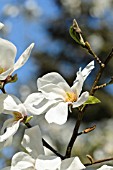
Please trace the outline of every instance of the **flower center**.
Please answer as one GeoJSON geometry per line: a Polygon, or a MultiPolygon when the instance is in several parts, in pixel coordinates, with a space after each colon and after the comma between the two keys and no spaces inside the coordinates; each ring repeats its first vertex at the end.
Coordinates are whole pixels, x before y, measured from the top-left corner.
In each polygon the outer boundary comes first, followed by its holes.
{"type": "Polygon", "coordinates": [[[65,101],[68,102],[76,102],[77,100],[77,95],[73,92],[66,92],[66,96],[65,101]]]}
{"type": "Polygon", "coordinates": [[[15,112],[17,111],[13,112],[14,116],[14,120],[17,121],[23,118],[21,113],[19,112],[15,112]]]}
{"type": "Polygon", "coordinates": [[[6,70],[4,68],[0,67],[0,74],[1,74],[6,70]]]}

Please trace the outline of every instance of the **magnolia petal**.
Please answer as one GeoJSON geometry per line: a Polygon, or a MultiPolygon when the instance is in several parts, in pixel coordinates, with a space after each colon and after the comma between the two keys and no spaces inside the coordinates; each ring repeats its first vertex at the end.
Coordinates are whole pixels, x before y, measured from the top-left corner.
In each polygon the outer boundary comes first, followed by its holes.
{"type": "Polygon", "coordinates": [[[60,170],[60,167],[61,161],[60,157],[52,156],[47,156],[41,155],[36,159],[36,163],[35,166],[36,170],[47,170],[45,169],[50,170],[60,170]]]}
{"type": "Polygon", "coordinates": [[[0,31],[4,26],[4,24],[0,22],[0,31]]]}
{"type": "Polygon", "coordinates": [[[23,147],[28,151],[31,156],[35,159],[41,154],[44,154],[44,151],[42,141],[41,133],[38,125],[36,126],[35,126],[29,129],[26,129],[25,132],[22,142],[23,147]]]}
{"type": "Polygon", "coordinates": [[[48,122],[49,123],[55,123],[60,125],[64,124],[67,120],[68,112],[68,103],[61,102],[59,103],[58,103],[54,106],[46,113],[45,118],[48,122]]]}
{"type": "Polygon", "coordinates": [[[0,38],[0,67],[6,70],[11,69],[9,68],[13,68],[14,64],[14,62],[17,50],[14,44],[7,40],[0,38]]]}
{"type": "Polygon", "coordinates": [[[44,99],[37,105],[30,106],[30,104],[28,107],[28,105],[24,107],[27,107],[27,111],[32,114],[34,115],[38,115],[42,114],[46,112],[53,106],[54,106],[55,103],[56,105],[56,101],[54,100],[50,100],[50,101],[46,99],[44,99]]]}
{"type": "Polygon", "coordinates": [[[0,94],[0,113],[2,113],[4,109],[4,101],[7,97],[9,95],[5,94],[0,94]]]}
{"type": "MultiPolygon", "coordinates": [[[[16,96],[12,95],[7,95],[7,96],[4,101],[3,103],[4,105],[4,110],[13,111],[18,111],[19,113],[20,109],[19,104],[21,104],[21,102],[16,96]]],[[[5,95],[5,94],[4,93],[4,95],[5,95]]]]}
{"type": "Polygon", "coordinates": [[[113,166],[104,165],[98,169],[96,170],[113,170],[113,166]]]}
{"type": "MultiPolygon", "coordinates": [[[[13,123],[9,122],[10,123],[6,130],[6,132],[2,135],[0,135],[0,142],[2,142],[6,140],[10,137],[14,135],[17,131],[19,127],[20,121],[22,120],[20,120],[16,122],[11,122],[13,123]]],[[[3,127],[4,127],[4,126],[3,125],[3,127]]]]}
{"type": "Polygon", "coordinates": [[[35,105],[40,103],[44,98],[43,94],[41,93],[33,93],[29,95],[26,99],[24,103],[26,105],[31,105],[35,104],[35,105]]]}
{"type": "Polygon", "coordinates": [[[78,94],[76,95],[79,96],[82,90],[82,87],[85,80],[90,73],[94,67],[94,61],[91,61],[81,72],[81,67],[77,73],[77,76],[75,81],[74,82],[73,87],[72,85],[71,89],[78,94]]]}
{"type": "Polygon", "coordinates": [[[78,157],[72,157],[74,158],[69,158],[62,161],[61,166],[61,170],[72,170],[76,169],[77,170],[81,170],[85,169],[85,166],[83,165],[78,157]]]}
{"type": "Polygon", "coordinates": [[[78,98],[80,94],[81,93],[84,81],[84,79],[81,71],[79,70],[77,73],[77,77],[75,81],[74,82],[73,87],[72,85],[71,89],[75,94],[77,94],[78,98]]]}
{"type": "Polygon", "coordinates": [[[62,82],[66,83],[66,81],[64,79],[59,73],[55,72],[50,72],[52,73],[49,73],[40,78],[38,78],[37,83],[38,89],[41,90],[39,89],[48,84],[53,84],[57,85],[62,82]]]}
{"type": "Polygon", "coordinates": [[[5,147],[11,146],[13,138],[11,135],[9,138],[2,142],[0,142],[0,150],[4,148],[5,147]]]}
{"type": "Polygon", "coordinates": [[[57,85],[53,84],[49,83],[51,84],[48,84],[40,88],[41,93],[42,92],[46,99],[52,100],[57,99],[59,99],[64,100],[65,98],[64,99],[65,93],[66,92],[57,85]]]}
{"type": "Polygon", "coordinates": [[[28,59],[30,55],[31,51],[34,46],[34,43],[32,43],[22,54],[19,58],[14,65],[14,71],[18,69],[24,65],[28,59]]]}
{"type": "Polygon", "coordinates": [[[85,104],[83,103],[87,101],[89,96],[89,92],[85,91],[87,92],[82,93],[82,94],[78,99],[76,102],[74,102],[72,107],[75,108],[81,106],[83,104],[85,104]]]}
{"type": "Polygon", "coordinates": [[[10,74],[11,76],[11,74],[13,70],[13,68],[11,68],[9,69],[4,72],[0,74],[0,80],[5,80],[10,74]]]}
{"type": "Polygon", "coordinates": [[[6,131],[6,128],[9,126],[11,126],[14,120],[15,119],[12,118],[8,119],[4,122],[2,127],[1,130],[1,134],[4,134],[4,131],[6,131]]]}
{"type": "Polygon", "coordinates": [[[94,68],[94,61],[92,61],[82,70],[82,74],[84,78],[84,81],[91,72],[94,68]]]}
{"type": "Polygon", "coordinates": [[[35,161],[31,156],[26,153],[23,152],[19,152],[15,154],[12,159],[11,166],[11,170],[34,170],[34,167],[35,161]]]}

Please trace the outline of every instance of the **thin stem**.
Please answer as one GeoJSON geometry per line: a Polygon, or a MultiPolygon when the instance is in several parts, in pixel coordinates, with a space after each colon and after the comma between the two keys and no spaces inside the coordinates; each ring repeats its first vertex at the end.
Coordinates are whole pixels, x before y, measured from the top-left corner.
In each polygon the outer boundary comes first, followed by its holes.
{"type": "Polygon", "coordinates": [[[98,63],[99,63],[100,67],[104,67],[105,66],[101,61],[97,55],[95,54],[90,45],[86,40],[85,44],[85,48],[88,50],[89,54],[90,54],[95,58],[98,63]]]}
{"type": "Polygon", "coordinates": [[[2,88],[1,90],[5,95],[6,93],[6,92],[4,88],[2,88]]]}
{"type": "Polygon", "coordinates": [[[94,162],[84,164],[84,166],[90,166],[91,165],[100,163],[113,160],[113,158],[108,158],[99,160],[95,161],[92,161],[94,162]]]}
{"type": "MultiPolygon", "coordinates": [[[[43,145],[50,150],[55,154],[61,158],[62,160],[66,158],[65,157],[59,153],[51,146],[42,138],[43,145]]],[[[33,127],[28,123],[25,123],[25,125],[29,128],[33,127]]]]}
{"type": "Polygon", "coordinates": [[[113,56],[113,48],[110,53],[104,63],[105,67],[100,67],[99,71],[98,72],[94,82],[91,89],[90,94],[90,95],[94,95],[95,91],[96,91],[95,87],[96,87],[101,77],[104,70],[109,62],[113,56]]]}
{"type": "Polygon", "coordinates": [[[82,118],[83,118],[83,113],[81,110],[78,114],[78,117],[74,128],[73,133],[70,140],[69,144],[68,144],[66,152],[65,157],[68,158],[71,156],[71,152],[75,141],[78,135],[78,132],[82,118]]]}

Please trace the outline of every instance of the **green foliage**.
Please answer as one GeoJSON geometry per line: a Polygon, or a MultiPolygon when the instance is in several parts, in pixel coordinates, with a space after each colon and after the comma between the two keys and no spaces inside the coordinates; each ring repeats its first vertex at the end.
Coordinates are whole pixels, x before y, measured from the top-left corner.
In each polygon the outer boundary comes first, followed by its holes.
{"type": "Polygon", "coordinates": [[[99,99],[93,96],[89,96],[88,100],[84,103],[85,105],[88,104],[96,104],[101,102],[99,99]]]}

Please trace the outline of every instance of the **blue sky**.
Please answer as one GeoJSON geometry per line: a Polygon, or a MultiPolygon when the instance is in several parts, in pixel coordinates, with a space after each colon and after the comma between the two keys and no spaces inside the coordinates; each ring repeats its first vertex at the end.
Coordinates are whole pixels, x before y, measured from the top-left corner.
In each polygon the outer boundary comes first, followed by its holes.
{"type": "MultiPolygon", "coordinates": [[[[3,37],[1,32],[1,37],[7,39],[15,44],[17,48],[17,54],[16,61],[18,58],[25,49],[33,42],[35,43],[35,46],[32,52],[34,52],[36,48],[37,49],[40,51],[43,50],[50,50],[50,48],[54,48],[54,45],[50,45],[52,46],[48,48],[47,44],[50,42],[50,41],[46,32],[45,31],[44,23],[48,20],[46,19],[51,19],[58,16],[60,11],[54,3],[54,0],[46,0],[48,1],[42,0],[34,0],[37,5],[37,7],[39,7],[41,11],[41,15],[34,20],[27,20],[21,13],[15,17],[9,16],[11,17],[5,17],[7,18],[1,20],[5,25],[11,27],[10,31],[9,31],[8,35],[3,37]]],[[[25,65],[20,69],[15,72],[17,73],[19,79],[13,86],[14,87],[15,87],[17,83],[26,84],[30,77],[34,74],[36,74],[36,67],[38,70],[38,68],[35,64],[33,57],[32,59],[32,54],[31,52],[31,56],[25,65]],[[23,74],[24,71],[24,76],[23,74]]],[[[16,0],[1,0],[0,5],[0,15],[2,19],[4,9],[7,4],[16,5],[17,5],[18,1],[16,0]]],[[[8,84],[6,88],[9,92],[10,93],[14,92],[14,88],[12,90],[12,84],[8,84]]],[[[28,1],[24,1],[24,5],[26,5],[26,2],[28,1]]]]}

